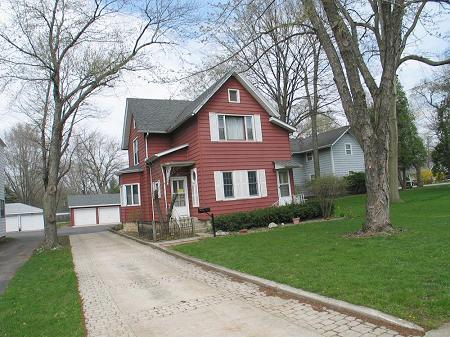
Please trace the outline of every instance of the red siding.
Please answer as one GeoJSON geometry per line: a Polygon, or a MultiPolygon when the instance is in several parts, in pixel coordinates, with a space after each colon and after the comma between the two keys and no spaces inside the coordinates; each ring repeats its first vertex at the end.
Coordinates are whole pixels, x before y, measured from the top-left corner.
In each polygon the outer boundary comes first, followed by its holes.
{"type": "MultiPolygon", "coordinates": [[[[278,201],[277,179],[273,161],[291,159],[288,131],[269,122],[269,115],[235,78],[230,78],[213,96],[205,106],[192,118],[181,126],[170,135],[160,134],[149,134],[147,142],[149,158],[156,153],[187,143],[190,147],[175,152],[163,157],[152,164],[152,175],[153,181],[161,180],[161,210],[165,212],[164,188],[160,164],[173,161],[195,161],[198,173],[200,207],[210,207],[215,214],[223,214],[232,212],[249,210],[269,206],[278,201]],[[223,201],[215,202],[214,171],[237,170],[251,170],[265,169],[268,196],[263,198],[223,201]],[[260,114],[263,142],[210,142],[209,112],[245,115],[260,114]],[[228,92],[229,88],[240,89],[240,103],[228,103],[228,92]]],[[[139,140],[139,154],[141,166],[145,169],[143,173],[121,175],[120,184],[135,182],[139,182],[141,187],[141,207],[121,207],[121,222],[132,221],[138,212],[142,221],[152,221],[152,215],[150,189],[151,183],[148,169],[144,167],[145,153],[145,139],[144,134],[132,129],[130,133],[130,141],[129,152],[130,166],[133,166],[133,156],[132,141],[137,136],[139,140]]],[[[207,219],[207,215],[198,213],[192,206],[192,198],[190,184],[190,168],[173,170],[171,175],[186,175],[188,179],[189,200],[191,207],[191,216],[207,219]]],[[[166,183],[167,199],[167,204],[170,205],[170,185],[166,183]]],[[[292,173],[290,173],[292,190],[294,193],[294,187],[292,173]]],[[[155,209],[155,220],[157,220],[157,213],[155,209]]]]}
{"type": "Polygon", "coordinates": [[[278,201],[278,194],[276,173],[273,162],[275,160],[287,160],[291,159],[288,131],[269,122],[269,115],[235,78],[230,78],[224,85],[201,110],[198,115],[198,132],[201,156],[198,168],[200,205],[210,207],[215,214],[219,214],[256,209],[269,206],[278,201]],[[259,198],[243,200],[215,201],[214,171],[233,170],[244,170],[246,169],[265,169],[268,196],[264,198],[259,198]],[[262,142],[210,142],[209,112],[219,112],[242,115],[251,114],[261,114],[262,142]],[[240,103],[228,103],[228,88],[240,89],[240,103]]]}

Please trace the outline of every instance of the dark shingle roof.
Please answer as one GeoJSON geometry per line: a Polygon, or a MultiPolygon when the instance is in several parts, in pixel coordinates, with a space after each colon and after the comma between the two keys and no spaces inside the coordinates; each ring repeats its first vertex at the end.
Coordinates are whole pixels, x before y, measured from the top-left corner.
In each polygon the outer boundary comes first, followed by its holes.
{"type": "Polygon", "coordinates": [[[120,194],[95,194],[91,195],[68,195],[68,207],[71,208],[83,207],[103,205],[120,205],[120,194]]]}
{"type": "MultiPolygon", "coordinates": [[[[318,145],[319,149],[330,147],[332,145],[346,132],[351,128],[348,126],[344,126],[339,128],[327,131],[318,135],[318,145]]],[[[313,150],[312,137],[308,137],[304,139],[294,139],[290,141],[291,145],[291,153],[302,153],[307,152],[313,150]]]]}
{"type": "Polygon", "coordinates": [[[126,173],[132,173],[139,172],[143,172],[143,170],[140,165],[136,165],[134,166],[133,166],[119,170],[116,174],[119,175],[126,173]]]}
{"type": "Polygon", "coordinates": [[[182,100],[149,99],[127,98],[127,107],[128,111],[135,118],[138,129],[144,132],[161,132],[165,133],[175,122],[184,109],[192,103],[192,101],[182,100]]]}
{"type": "Polygon", "coordinates": [[[4,146],[6,146],[2,139],[0,137],[0,146],[6,147],[4,146]]]}
{"type": "Polygon", "coordinates": [[[134,116],[137,127],[141,132],[158,133],[169,133],[173,131],[195,114],[211,97],[231,76],[235,76],[241,83],[255,98],[266,110],[276,120],[279,116],[272,105],[264,99],[250,83],[241,75],[232,70],[225,74],[206,90],[193,101],[181,100],[148,99],[128,98],[124,124],[124,131],[122,141],[122,149],[128,149],[128,140],[131,116],[134,116]]]}

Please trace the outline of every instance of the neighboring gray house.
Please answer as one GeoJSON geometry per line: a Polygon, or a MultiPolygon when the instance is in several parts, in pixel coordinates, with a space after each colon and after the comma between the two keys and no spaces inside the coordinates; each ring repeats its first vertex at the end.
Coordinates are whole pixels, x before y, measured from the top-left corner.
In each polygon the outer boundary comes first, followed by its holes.
{"type": "MultiPolygon", "coordinates": [[[[352,133],[349,126],[344,126],[318,135],[319,155],[320,170],[321,176],[330,175],[341,176],[345,176],[352,172],[358,172],[365,171],[364,164],[364,155],[361,147],[352,133]]],[[[314,168],[312,138],[308,138],[291,140],[291,148],[293,159],[300,163],[301,167],[293,169],[294,179],[294,184],[301,189],[307,186],[310,181],[314,178],[314,168]]]]}
{"type": "Polygon", "coordinates": [[[0,141],[0,238],[4,237],[6,234],[6,230],[5,209],[5,168],[6,163],[5,152],[5,145],[1,138],[0,141]]]}

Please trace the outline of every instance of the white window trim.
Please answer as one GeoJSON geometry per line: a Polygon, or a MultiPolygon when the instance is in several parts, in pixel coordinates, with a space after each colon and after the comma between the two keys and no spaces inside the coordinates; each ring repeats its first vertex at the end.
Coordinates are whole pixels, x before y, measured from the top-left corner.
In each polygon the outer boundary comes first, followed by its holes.
{"type": "MultiPolygon", "coordinates": [[[[141,198],[140,187],[140,183],[129,183],[131,184],[126,184],[122,185],[122,190],[121,188],[122,194],[122,206],[127,207],[132,207],[141,206],[141,198]],[[139,202],[137,204],[133,204],[135,203],[129,205],[127,204],[126,193],[126,188],[127,186],[131,186],[131,191],[133,192],[133,190],[132,186],[133,186],[136,185],[138,186],[138,196],[139,202]]],[[[132,198],[133,200],[131,201],[135,202],[134,201],[133,193],[131,193],[132,198]]]]}
{"type": "Polygon", "coordinates": [[[228,102],[231,103],[240,103],[240,91],[239,89],[229,88],[228,91],[228,102]],[[237,101],[233,101],[229,98],[231,98],[230,93],[232,91],[236,91],[236,93],[237,101]]]}
{"type": "Polygon", "coordinates": [[[312,152],[307,152],[306,154],[306,158],[308,162],[311,161],[313,161],[314,156],[312,152]],[[309,159],[309,154],[311,154],[311,159],[309,159]]]}
{"type": "Polygon", "coordinates": [[[217,119],[218,137],[218,141],[221,142],[239,142],[243,143],[252,142],[257,142],[256,137],[255,119],[255,115],[253,114],[233,114],[221,113],[217,113],[217,119]],[[242,140],[229,140],[228,137],[226,125],[226,116],[237,117],[243,117],[244,121],[244,132],[246,139],[242,140]],[[247,139],[247,126],[245,118],[247,117],[251,117],[252,119],[253,140],[252,138],[251,140],[247,139]],[[224,123],[225,139],[220,139],[220,135],[219,120],[220,116],[225,116],[224,123]]]}
{"type": "Polygon", "coordinates": [[[134,118],[133,119],[133,129],[136,129],[136,122],[134,118]]]}
{"type": "Polygon", "coordinates": [[[233,171],[221,171],[222,179],[222,188],[223,196],[224,200],[236,200],[235,192],[235,180],[233,175],[233,171]],[[225,196],[225,185],[223,177],[224,173],[230,173],[231,175],[233,192],[233,196],[229,197],[225,196]]]}
{"type": "Polygon", "coordinates": [[[139,163],[139,144],[138,137],[135,137],[133,140],[133,161],[134,165],[138,165],[139,163]]]}
{"type": "Polygon", "coordinates": [[[250,198],[260,197],[261,194],[260,189],[258,178],[258,170],[248,170],[246,171],[247,175],[247,187],[249,195],[249,199],[250,198]],[[250,183],[248,180],[248,176],[249,172],[255,172],[256,184],[257,190],[257,194],[253,195],[250,195],[250,183]]]}
{"type": "Polygon", "coordinates": [[[279,199],[283,198],[287,198],[288,197],[287,196],[282,197],[280,191],[280,184],[281,186],[279,175],[280,172],[285,172],[287,173],[288,183],[287,182],[289,189],[289,197],[292,197],[291,181],[290,176],[289,170],[277,170],[277,175],[276,173],[277,179],[277,185],[278,195],[279,199]]]}
{"type": "Polygon", "coordinates": [[[351,143],[345,143],[344,146],[345,150],[345,154],[350,156],[351,155],[353,154],[352,145],[351,143]],[[350,153],[347,153],[347,145],[351,146],[350,147],[350,153]]]}
{"type": "Polygon", "coordinates": [[[264,190],[266,195],[263,195],[263,188],[260,179],[260,172],[264,169],[247,169],[243,170],[238,170],[214,171],[219,173],[221,177],[221,191],[222,199],[215,201],[229,201],[240,200],[255,199],[267,197],[267,190],[266,183],[267,185],[267,179],[264,174],[265,181],[264,186],[264,190]],[[235,176],[234,172],[241,172],[245,172],[247,176],[247,181],[246,190],[248,195],[241,197],[236,197],[236,189],[235,185],[236,183],[235,176]],[[225,192],[223,180],[223,173],[231,173],[233,181],[233,197],[225,197],[225,192]],[[249,195],[248,174],[249,171],[256,171],[257,179],[257,183],[258,195],[249,195]]]}

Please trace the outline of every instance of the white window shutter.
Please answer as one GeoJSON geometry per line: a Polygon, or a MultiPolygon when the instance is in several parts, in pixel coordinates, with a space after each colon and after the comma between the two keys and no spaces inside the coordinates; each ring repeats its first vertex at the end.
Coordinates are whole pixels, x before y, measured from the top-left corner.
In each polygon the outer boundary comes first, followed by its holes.
{"type": "Polygon", "coordinates": [[[218,117],[217,113],[210,112],[209,114],[210,130],[211,141],[218,141],[219,139],[218,119],[218,117]]]}
{"type": "Polygon", "coordinates": [[[223,176],[221,171],[215,171],[214,174],[215,189],[216,195],[216,201],[221,201],[225,198],[224,197],[223,176]]]}
{"type": "Polygon", "coordinates": [[[263,169],[257,171],[258,180],[259,188],[259,192],[261,197],[267,197],[267,192],[266,179],[265,170],[263,169]]]}
{"type": "Polygon", "coordinates": [[[191,168],[191,184],[192,202],[192,206],[195,207],[199,207],[199,201],[198,182],[198,177],[197,168],[193,168],[192,170],[191,168]]]}
{"type": "Polygon", "coordinates": [[[262,131],[261,122],[261,118],[259,114],[256,114],[253,116],[254,120],[255,139],[258,142],[262,142],[262,131]]]}

